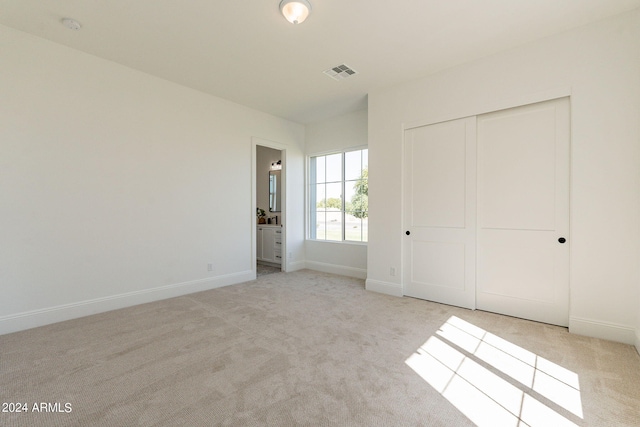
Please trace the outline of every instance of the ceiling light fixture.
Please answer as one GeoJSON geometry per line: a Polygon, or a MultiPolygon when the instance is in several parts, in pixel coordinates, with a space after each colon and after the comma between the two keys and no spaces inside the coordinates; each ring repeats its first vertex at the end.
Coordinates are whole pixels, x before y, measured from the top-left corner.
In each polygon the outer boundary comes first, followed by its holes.
{"type": "Polygon", "coordinates": [[[62,21],[63,25],[68,28],[75,31],[79,31],[81,28],[81,24],[77,21],[73,19],[69,18],[64,18],[62,21]]]}
{"type": "Polygon", "coordinates": [[[311,4],[306,0],[282,0],[280,3],[280,10],[284,17],[290,22],[294,24],[298,24],[304,22],[310,13],[311,9],[311,4]]]}

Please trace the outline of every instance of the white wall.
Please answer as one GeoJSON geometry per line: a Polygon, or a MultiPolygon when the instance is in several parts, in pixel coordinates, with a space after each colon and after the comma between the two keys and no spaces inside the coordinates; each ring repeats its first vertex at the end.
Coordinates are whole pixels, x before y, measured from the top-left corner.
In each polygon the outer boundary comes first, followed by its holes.
{"type": "MultiPolygon", "coordinates": [[[[324,121],[312,124],[306,126],[306,155],[310,156],[357,147],[366,147],[368,143],[368,132],[367,127],[368,119],[366,109],[328,119],[324,121]]],[[[332,242],[307,240],[305,246],[307,268],[362,278],[366,278],[367,264],[367,244],[332,242]]]]}
{"type": "Polygon", "coordinates": [[[368,251],[368,288],[397,295],[402,293],[401,275],[390,277],[389,267],[401,268],[402,219],[401,214],[401,152],[403,123],[470,116],[501,106],[515,105],[553,93],[570,92],[572,113],[571,210],[571,277],[570,330],[577,333],[633,343],[638,313],[640,237],[640,126],[640,11],[636,11],[529,44],[522,47],[453,68],[413,82],[369,93],[370,203],[370,241],[368,251]]]}
{"type": "MultiPolygon", "coordinates": [[[[105,310],[247,280],[254,277],[252,232],[255,222],[251,189],[252,135],[279,142],[287,147],[290,173],[303,176],[304,126],[296,124],[138,72],[105,60],[0,26],[0,283],[0,334],[105,310]],[[207,263],[214,263],[214,272],[207,271],[207,263]]],[[[303,259],[304,222],[300,219],[288,223],[288,251],[303,259]]],[[[288,200],[295,215],[303,209],[304,185],[292,183],[288,200]]]]}

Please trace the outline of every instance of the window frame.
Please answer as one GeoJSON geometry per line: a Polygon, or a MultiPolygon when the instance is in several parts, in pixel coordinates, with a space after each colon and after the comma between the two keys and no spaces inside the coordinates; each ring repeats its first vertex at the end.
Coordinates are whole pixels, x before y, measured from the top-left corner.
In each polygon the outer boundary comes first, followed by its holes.
{"type": "Polygon", "coordinates": [[[340,244],[357,245],[368,245],[368,229],[367,232],[367,240],[345,240],[346,232],[345,228],[346,224],[345,218],[346,214],[346,204],[345,195],[346,191],[345,166],[345,155],[350,152],[368,150],[368,145],[361,145],[338,150],[329,150],[310,154],[306,156],[305,190],[305,215],[306,231],[305,236],[306,240],[317,242],[340,244]],[[312,158],[335,155],[340,153],[341,159],[341,196],[342,204],[340,212],[342,219],[341,227],[342,227],[341,233],[342,239],[340,240],[319,239],[312,237],[312,226],[315,216],[311,204],[312,199],[315,199],[315,192],[311,191],[312,181],[312,165],[311,167],[312,158]]]}

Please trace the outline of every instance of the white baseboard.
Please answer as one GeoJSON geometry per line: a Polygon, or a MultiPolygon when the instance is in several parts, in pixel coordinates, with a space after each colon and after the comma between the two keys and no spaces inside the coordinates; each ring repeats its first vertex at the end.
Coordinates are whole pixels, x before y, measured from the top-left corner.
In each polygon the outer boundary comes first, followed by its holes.
{"type": "Polygon", "coordinates": [[[401,297],[403,296],[402,285],[400,284],[379,281],[375,280],[367,279],[365,286],[366,290],[385,294],[393,296],[401,297]]]}
{"type": "Polygon", "coordinates": [[[614,341],[638,346],[638,337],[635,328],[624,325],[590,319],[571,316],[569,320],[569,331],[575,334],[614,341]]]}
{"type": "Polygon", "coordinates": [[[19,331],[104,312],[136,305],[165,299],[253,280],[257,277],[254,269],[237,273],[180,283],[105,297],[19,313],[0,317],[0,335],[19,331]]]}
{"type": "Polygon", "coordinates": [[[312,261],[306,261],[305,264],[306,268],[313,270],[340,275],[362,279],[366,278],[367,273],[366,269],[363,269],[346,266],[318,262],[312,261]]]}
{"type": "Polygon", "coordinates": [[[300,270],[307,268],[305,262],[303,261],[297,261],[293,262],[289,262],[287,265],[286,271],[288,272],[292,272],[300,270]]]}

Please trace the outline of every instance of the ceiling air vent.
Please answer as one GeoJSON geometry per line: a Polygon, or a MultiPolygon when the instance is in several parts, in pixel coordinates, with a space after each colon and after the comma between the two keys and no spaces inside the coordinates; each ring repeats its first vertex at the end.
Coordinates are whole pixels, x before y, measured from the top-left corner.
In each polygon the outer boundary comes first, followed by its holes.
{"type": "Polygon", "coordinates": [[[325,74],[334,79],[339,81],[348,78],[358,73],[348,66],[344,64],[332,68],[324,71],[324,75],[325,74]]]}

